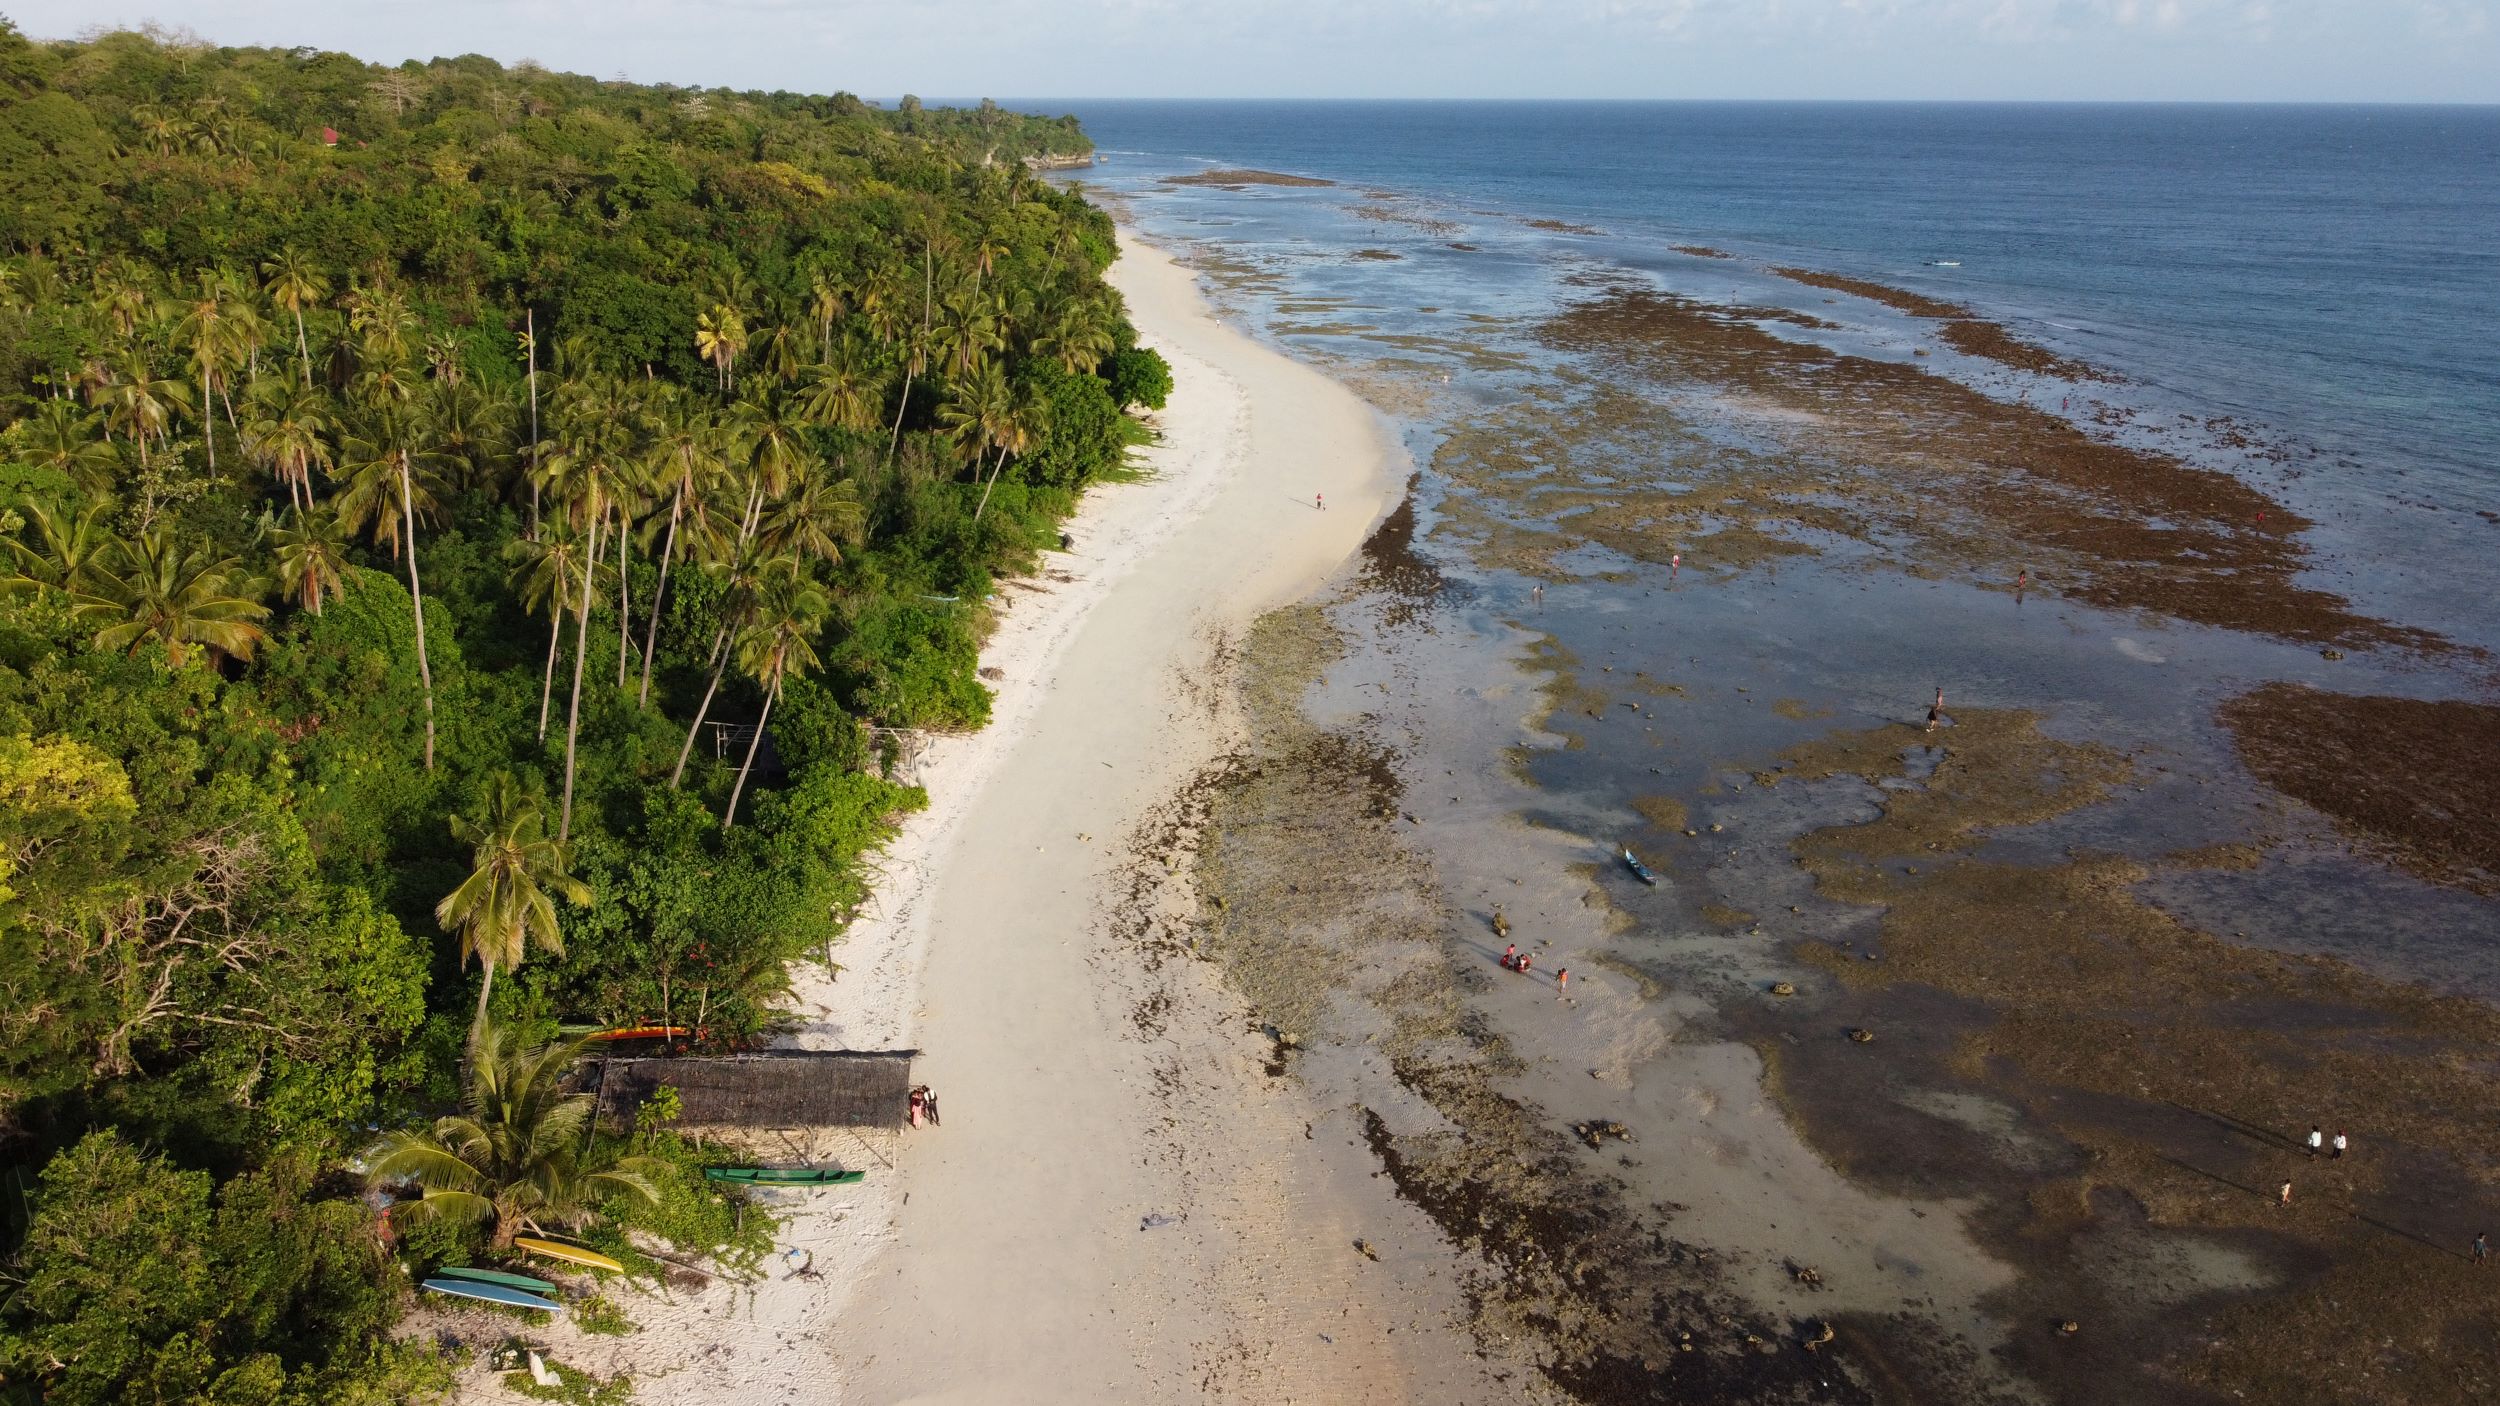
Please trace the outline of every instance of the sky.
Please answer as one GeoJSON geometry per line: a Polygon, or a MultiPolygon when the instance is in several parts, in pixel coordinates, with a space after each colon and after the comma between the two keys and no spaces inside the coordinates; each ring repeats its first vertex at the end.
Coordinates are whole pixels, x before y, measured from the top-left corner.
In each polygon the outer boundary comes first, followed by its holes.
{"type": "Polygon", "coordinates": [[[609,77],[699,86],[853,92],[869,97],[1075,99],[1091,97],[1692,98],[2500,102],[2500,0],[794,0],[0,0],[0,9],[32,36],[69,38],[98,24],[161,23],[226,44],[311,45],[385,62],[473,52],[609,77]]]}

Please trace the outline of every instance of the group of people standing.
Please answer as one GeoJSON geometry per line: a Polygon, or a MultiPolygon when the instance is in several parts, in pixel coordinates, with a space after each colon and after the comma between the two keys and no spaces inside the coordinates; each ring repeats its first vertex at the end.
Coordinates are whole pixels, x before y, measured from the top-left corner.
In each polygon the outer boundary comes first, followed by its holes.
{"type": "MultiPolygon", "coordinates": [[[[1505,969],[1522,974],[1533,974],[1533,955],[1521,951],[1516,944],[1510,944],[1500,958],[1500,963],[1505,969]]],[[[1557,967],[1554,978],[1560,1000],[1567,992],[1569,974],[1568,967],[1557,967]]]]}
{"type": "MultiPolygon", "coordinates": [[[[2308,1157],[2313,1160],[2325,1151],[2331,1160],[2343,1158],[2350,1145],[2347,1133],[2339,1128],[2330,1141],[2324,1133],[2320,1125],[2313,1125],[2303,1142],[2308,1157]]],[[[2289,1207],[2293,1202],[2293,1182],[2287,1178],[2280,1185],[2278,1192],[2278,1206],[2289,1207]]]]}

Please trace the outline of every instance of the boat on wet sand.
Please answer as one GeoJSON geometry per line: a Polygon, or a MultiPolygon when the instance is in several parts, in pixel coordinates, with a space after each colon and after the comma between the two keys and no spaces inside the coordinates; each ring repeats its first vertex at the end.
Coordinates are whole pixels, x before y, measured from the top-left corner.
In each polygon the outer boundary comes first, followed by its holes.
{"type": "Polygon", "coordinates": [[[865,1171],[818,1168],[716,1167],[703,1169],[705,1177],[715,1183],[774,1186],[819,1186],[853,1184],[864,1180],[865,1171]]]}

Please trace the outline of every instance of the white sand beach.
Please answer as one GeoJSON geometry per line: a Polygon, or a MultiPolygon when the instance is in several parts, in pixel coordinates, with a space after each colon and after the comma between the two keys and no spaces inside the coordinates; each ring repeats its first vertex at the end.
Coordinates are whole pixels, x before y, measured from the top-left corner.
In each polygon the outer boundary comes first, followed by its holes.
{"type": "Polygon", "coordinates": [[[920,1048],[916,1077],[935,1087],[946,1124],[855,1149],[869,1183],[828,1193],[763,1192],[793,1216],[782,1237],[821,1277],[795,1277],[777,1260],[762,1284],[625,1300],[642,1332],[619,1339],[550,1332],[559,1359],[604,1375],[625,1371],[676,1403],[801,1402],[1396,1401],[1457,1391],[1483,1370],[1449,1320],[1450,1287],[1423,1258],[1375,1263],[1349,1248],[1356,1239],[1430,1242],[1430,1228],[1371,1175],[1341,1125],[1316,1148],[1305,1091],[1260,1069],[1268,1048],[1208,962],[1151,960],[1116,917],[1162,901],[1136,857],[1184,787],[1236,737],[1222,680],[1228,641],[1260,613],[1311,592],[1348,561],[1399,490],[1406,461],[1373,411],[1344,387],[1216,322],[1186,269],[1126,237],[1113,274],[1144,340],[1170,359],[1176,383],[1142,482],[1097,487],[1039,581],[1002,584],[1003,619],[982,660],[1003,673],[991,726],[934,744],[918,772],[932,799],[887,853],[878,906],[837,949],[838,979],[803,975],[794,1041],[812,1048],[920,1048]]]}

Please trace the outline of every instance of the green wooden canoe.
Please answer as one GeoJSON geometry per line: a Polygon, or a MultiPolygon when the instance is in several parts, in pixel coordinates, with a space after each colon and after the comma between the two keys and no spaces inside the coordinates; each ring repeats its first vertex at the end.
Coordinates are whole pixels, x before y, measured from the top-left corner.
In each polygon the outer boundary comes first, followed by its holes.
{"type": "Polygon", "coordinates": [[[501,1286],[539,1294],[554,1295],[558,1288],[549,1282],[523,1275],[483,1268],[444,1266],[436,1270],[433,1277],[464,1280],[501,1286]]]}
{"type": "Polygon", "coordinates": [[[784,1186],[820,1186],[858,1183],[864,1180],[865,1172],[857,1170],[802,1168],[724,1167],[704,1169],[704,1175],[714,1182],[749,1185],[784,1186]]]}

